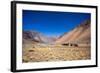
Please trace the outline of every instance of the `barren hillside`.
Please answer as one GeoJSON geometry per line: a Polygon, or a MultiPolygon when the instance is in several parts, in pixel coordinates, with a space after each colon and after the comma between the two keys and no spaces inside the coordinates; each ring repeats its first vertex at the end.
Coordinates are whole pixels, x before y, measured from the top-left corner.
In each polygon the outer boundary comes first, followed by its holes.
{"type": "MultiPolygon", "coordinates": [[[[55,43],[59,43],[60,44],[70,42],[86,42],[84,43],[89,42],[90,42],[90,38],[91,40],[90,35],[91,35],[90,28],[90,21],[88,20],[82,23],[71,31],[67,33],[66,33],[60,37],[60,38],[55,41],[55,43]]],[[[66,27],[66,29],[67,29],[67,28],[66,27]]]]}

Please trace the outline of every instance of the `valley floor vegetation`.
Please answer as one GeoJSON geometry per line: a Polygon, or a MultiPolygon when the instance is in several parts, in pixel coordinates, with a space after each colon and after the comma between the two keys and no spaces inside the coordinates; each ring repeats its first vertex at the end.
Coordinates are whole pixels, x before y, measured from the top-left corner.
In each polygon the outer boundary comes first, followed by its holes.
{"type": "Polygon", "coordinates": [[[63,44],[65,45],[57,44],[53,45],[55,44],[48,45],[50,44],[26,44],[23,46],[23,50],[21,51],[23,51],[22,56],[23,54],[22,59],[24,63],[31,62],[38,62],[53,61],[65,61],[80,60],[87,60],[91,58],[91,50],[89,45],[85,46],[70,46],[63,44]]]}

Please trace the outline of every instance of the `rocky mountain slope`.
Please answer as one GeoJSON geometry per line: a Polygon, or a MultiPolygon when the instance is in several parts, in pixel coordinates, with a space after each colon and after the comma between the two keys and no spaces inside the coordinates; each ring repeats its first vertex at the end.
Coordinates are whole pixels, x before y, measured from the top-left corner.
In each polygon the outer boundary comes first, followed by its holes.
{"type": "MultiPolygon", "coordinates": [[[[82,23],[78,26],[72,30],[70,32],[66,33],[60,37],[60,38],[55,41],[55,43],[61,43],[59,44],[70,42],[82,42],[87,43],[85,42],[90,42],[91,36],[90,38],[91,34],[90,29],[91,31],[90,26],[90,20],[88,20],[82,23]]],[[[67,28],[66,27],[66,29],[67,29],[67,28]]]]}
{"type": "Polygon", "coordinates": [[[49,43],[55,41],[55,38],[51,37],[44,36],[44,35],[38,32],[34,31],[23,31],[23,41],[24,43],[28,41],[30,41],[40,43],[49,43]]]}

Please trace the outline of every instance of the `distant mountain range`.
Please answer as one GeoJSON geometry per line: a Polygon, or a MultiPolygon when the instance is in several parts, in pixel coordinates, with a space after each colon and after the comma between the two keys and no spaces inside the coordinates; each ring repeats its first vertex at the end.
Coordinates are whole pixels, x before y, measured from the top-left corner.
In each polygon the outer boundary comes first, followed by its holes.
{"type": "Polygon", "coordinates": [[[58,37],[48,37],[44,35],[39,32],[33,31],[34,30],[28,31],[23,31],[23,41],[24,43],[28,41],[28,42],[31,41],[35,43],[50,43],[61,44],[69,42],[90,42],[91,40],[90,41],[91,37],[91,33],[90,24],[90,20],[88,20],[84,22],[79,25],[72,30],[58,37]]]}
{"type": "Polygon", "coordinates": [[[56,38],[51,37],[47,37],[44,35],[38,32],[34,31],[23,31],[23,37],[24,41],[27,40],[33,41],[39,43],[50,43],[56,40],[56,38]]]}

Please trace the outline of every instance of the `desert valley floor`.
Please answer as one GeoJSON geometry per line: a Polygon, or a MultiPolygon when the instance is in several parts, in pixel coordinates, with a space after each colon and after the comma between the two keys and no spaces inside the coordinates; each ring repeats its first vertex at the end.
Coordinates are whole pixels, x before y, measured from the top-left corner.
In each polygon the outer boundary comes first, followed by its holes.
{"type": "Polygon", "coordinates": [[[22,55],[23,59],[23,62],[27,63],[28,62],[38,62],[53,61],[65,61],[80,60],[86,60],[91,58],[91,50],[89,46],[79,47],[77,47],[73,46],[75,47],[71,46],[73,47],[58,45],[47,45],[43,46],[43,44],[41,47],[41,44],[39,45],[28,44],[24,47],[26,48],[23,48],[23,57],[22,55]]]}

